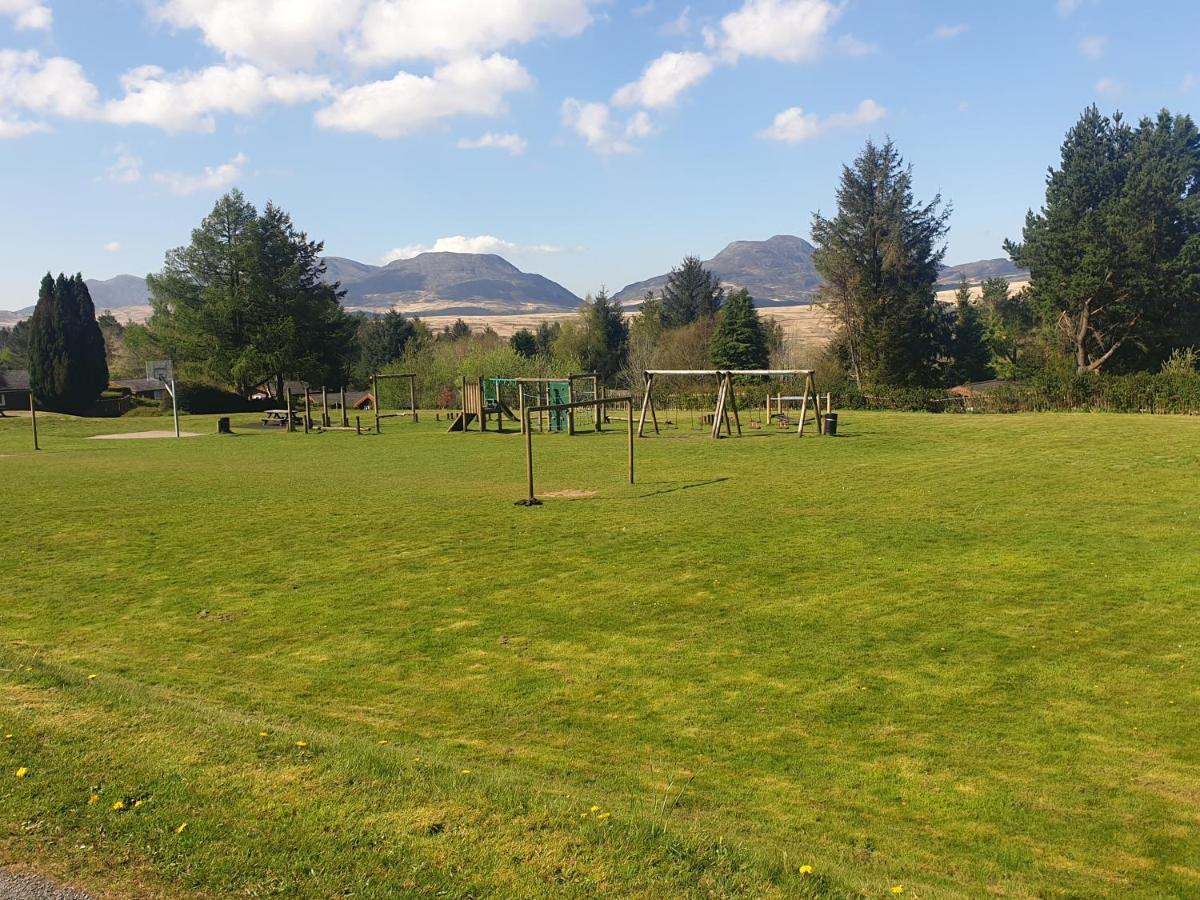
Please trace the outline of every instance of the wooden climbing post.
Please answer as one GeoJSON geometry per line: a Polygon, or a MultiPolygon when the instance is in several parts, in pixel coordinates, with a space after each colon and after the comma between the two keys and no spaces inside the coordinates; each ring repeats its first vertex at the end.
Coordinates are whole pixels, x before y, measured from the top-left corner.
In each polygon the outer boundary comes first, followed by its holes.
{"type": "Polygon", "coordinates": [[[34,394],[31,388],[29,396],[34,451],[40,451],[36,414],[36,402],[34,394]]]}

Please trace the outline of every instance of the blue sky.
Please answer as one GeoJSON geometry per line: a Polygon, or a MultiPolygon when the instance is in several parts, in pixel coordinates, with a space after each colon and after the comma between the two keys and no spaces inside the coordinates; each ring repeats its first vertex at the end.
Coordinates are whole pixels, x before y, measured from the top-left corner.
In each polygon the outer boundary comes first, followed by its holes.
{"type": "Polygon", "coordinates": [[[1003,238],[1018,235],[1026,208],[1040,204],[1045,169],[1055,161],[1063,134],[1089,102],[1134,118],[1164,108],[1193,114],[1200,100],[1200,4],[1192,0],[1021,0],[1005,3],[869,0],[294,0],[0,0],[0,246],[0,309],[31,304],[42,272],[81,270],[88,278],[155,271],[230,185],[258,204],[272,198],[331,253],[374,263],[431,248],[492,250],[581,294],[658,274],[689,252],[708,258],[731,240],[808,233],[813,210],[832,211],[836,177],[868,137],[892,136],[913,166],[921,196],[939,191],[954,204],[949,262],[999,256],[1003,238]]]}

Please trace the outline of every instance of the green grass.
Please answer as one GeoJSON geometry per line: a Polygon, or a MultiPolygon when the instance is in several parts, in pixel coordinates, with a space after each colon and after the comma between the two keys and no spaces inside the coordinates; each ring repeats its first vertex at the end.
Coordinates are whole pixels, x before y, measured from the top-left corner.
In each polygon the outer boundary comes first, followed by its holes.
{"type": "Polygon", "coordinates": [[[43,418],[43,452],[30,452],[27,420],[0,420],[4,555],[0,628],[0,863],[22,863],[112,896],[815,896],[972,896],[1195,896],[1200,893],[1200,419],[1066,415],[979,417],[851,413],[838,440],[757,434],[740,440],[666,437],[638,442],[638,485],[624,485],[624,434],[538,437],[539,491],[595,491],[595,497],[523,509],[523,444],[516,436],[444,435],[439,424],[390,425],[382,436],[254,434],[217,438],[212,417],[182,422],[206,436],[182,441],[90,442],[87,434],[170,426],[145,419],[105,422],[43,418]]]}

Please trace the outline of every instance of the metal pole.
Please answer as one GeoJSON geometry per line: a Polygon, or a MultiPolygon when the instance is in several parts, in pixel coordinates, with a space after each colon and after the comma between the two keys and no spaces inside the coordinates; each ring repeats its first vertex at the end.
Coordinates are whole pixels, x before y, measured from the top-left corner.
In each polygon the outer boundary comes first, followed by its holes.
{"type": "Polygon", "coordinates": [[[380,397],[378,387],[378,380],[376,376],[372,374],[372,387],[373,393],[372,402],[375,419],[375,429],[377,434],[381,433],[380,430],[380,417],[379,413],[380,401],[380,397]]]}
{"type": "Polygon", "coordinates": [[[173,411],[175,435],[176,439],[180,437],[180,429],[178,411],[176,389],[175,379],[172,378],[170,388],[173,404],[173,411]]]}
{"type": "Polygon", "coordinates": [[[628,421],[627,425],[628,439],[629,473],[629,480],[630,484],[634,484],[634,450],[633,405],[632,392],[630,398],[625,402],[628,409],[628,421]]]}
{"type": "Polygon", "coordinates": [[[415,384],[415,377],[411,377],[408,379],[409,383],[410,405],[411,416],[413,423],[417,423],[419,420],[419,416],[416,405],[415,384]]]}
{"type": "Polygon", "coordinates": [[[532,439],[532,430],[528,421],[525,421],[525,428],[527,476],[527,488],[528,488],[526,505],[531,506],[539,504],[534,495],[534,477],[533,462],[532,439]]]}
{"type": "Polygon", "coordinates": [[[38,436],[36,413],[36,403],[34,394],[31,388],[29,395],[34,449],[34,451],[40,451],[38,436]]]}

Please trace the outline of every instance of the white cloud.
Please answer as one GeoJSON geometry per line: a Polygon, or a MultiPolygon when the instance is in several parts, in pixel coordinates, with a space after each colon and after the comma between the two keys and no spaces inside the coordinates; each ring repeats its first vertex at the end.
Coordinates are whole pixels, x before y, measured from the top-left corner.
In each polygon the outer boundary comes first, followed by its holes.
{"type": "Polygon", "coordinates": [[[966,33],[970,29],[969,25],[962,23],[957,24],[944,24],[940,25],[932,32],[931,37],[936,40],[945,41],[952,40],[966,33]]]}
{"type": "Polygon", "coordinates": [[[568,97],[562,104],[561,111],[563,124],[581,137],[591,149],[603,155],[631,153],[636,149],[632,140],[646,137],[653,133],[653,124],[648,113],[641,109],[622,124],[614,117],[608,104],[600,102],[584,102],[568,97]]]}
{"type": "Polygon", "coordinates": [[[1096,84],[1095,88],[1097,95],[1108,97],[1112,97],[1120,94],[1123,90],[1123,85],[1116,79],[1109,77],[1101,78],[1096,84]]]}
{"type": "Polygon", "coordinates": [[[741,8],[721,19],[719,35],[711,31],[705,40],[718,43],[727,58],[734,60],[741,56],[765,57],[785,62],[802,62],[816,60],[823,53],[827,33],[841,13],[842,6],[826,0],[745,0],[741,8]]]}
{"type": "Polygon", "coordinates": [[[323,77],[301,74],[268,75],[253,65],[244,64],[234,67],[218,65],[195,72],[168,73],[156,66],[143,66],[129,71],[120,79],[126,95],[121,99],[109,101],[104,108],[105,119],[118,124],[144,124],[156,126],[168,132],[211,132],[215,130],[214,113],[253,114],[269,103],[295,104],[317,100],[330,92],[330,82],[323,77]]]}
{"type": "Polygon", "coordinates": [[[678,16],[674,19],[666,23],[659,29],[659,33],[664,36],[673,37],[682,37],[687,35],[691,29],[691,6],[685,6],[678,16]]]}
{"type": "Polygon", "coordinates": [[[1108,39],[1103,36],[1093,35],[1085,37],[1080,41],[1079,50],[1081,55],[1085,58],[1091,60],[1098,60],[1102,58],[1106,51],[1108,39]]]}
{"type": "Polygon", "coordinates": [[[487,132],[478,138],[472,139],[462,138],[457,143],[457,148],[469,150],[480,149],[495,149],[504,151],[514,156],[522,155],[526,150],[528,145],[526,139],[516,133],[501,133],[487,132]]]}
{"type": "Polygon", "coordinates": [[[380,64],[411,59],[454,60],[499,49],[514,43],[523,43],[545,36],[575,36],[593,21],[586,0],[439,0],[370,0],[358,30],[347,49],[353,60],[365,64],[380,64]]]}
{"type": "Polygon", "coordinates": [[[49,125],[43,121],[27,119],[28,114],[78,120],[96,116],[97,89],[87,78],[78,63],[62,57],[44,59],[35,51],[0,50],[0,124],[0,137],[13,138],[49,130],[49,125]]]}
{"type": "Polygon", "coordinates": [[[201,173],[194,175],[175,173],[156,173],[153,177],[159,183],[164,185],[174,194],[184,196],[203,191],[215,192],[222,191],[230,187],[241,178],[248,159],[244,154],[240,153],[228,162],[214,167],[205,167],[201,173]]]}
{"type": "Polygon", "coordinates": [[[104,245],[105,252],[114,254],[120,252],[121,248],[121,243],[117,241],[113,241],[104,245]]]}
{"type": "Polygon", "coordinates": [[[653,109],[673,106],[679,95],[704,79],[713,71],[714,63],[710,57],[702,53],[690,52],[669,52],[663,54],[649,64],[639,79],[618,89],[611,99],[616,106],[641,106],[653,109]]]}
{"type": "Polygon", "coordinates": [[[51,128],[46,123],[10,118],[0,114],[0,140],[14,139],[28,136],[33,134],[49,132],[51,128]]]}
{"type": "Polygon", "coordinates": [[[792,107],[776,115],[772,125],[758,134],[760,138],[788,143],[799,143],[822,135],[832,130],[874,123],[886,116],[886,110],[870,98],[862,101],[853,112],[833,114],[823,119],[815,114],[805,113],[801,107],[792,107]]]}
{"type": "Polygon", "coordinates": [[[19,30],[49,30],[53,22],[53,15],[50,8],[37,0],[0,0],[0,16],[7,16],[13,19],[15,27],[19,30]]]}
{"type": "Polygon", "coordinates": [[[401,259],[408,259],[427,252],[449,252],[475,254],[526,254],[557,253],[562,251],[561,247],[553,245],[528,245],[511,242],[491,235],[482,235],[470,237],[461,235],[438,238],[432,246],[420,245],[412,245],[393,249],[382,258],[384,264],[401,259]]]}
{"type": "Polygon", "coordinates": [[[196,28],[202,32],[205,43],[221,52],[229,59],[246,59],[271,69],[291,69],[310,65],[320,52],[337,52],[340,48],[340,35],[352,29],[360,20],[362,0],[212,0],[153,0],[152,15],[160,21],[177,28],[196,28]]]}
{"type": "Polygon", "coordinates": [[[107,170],[107,179],[112,182],[122,184],[128,184],[140,181],[142,174],[141,168],[142,162],[140,158],[118,150],[119,154],[117,161],[107,170]]]}
{"type": "Polygon", "coordinates": [[[872,55],[880,51],[879,44],[862,41],[849,34],[838,37],[836,44],[837,51],[848,57],[862,57],[872,55]]]}
{"type": "Polygon", "coordinates": [[[367,132],[383,138],[401,137],[448,117],[463,115],[496,116],[506,112],[505,95],[530,89],[535,82],[517,60],[496,54],[486,58],[467,58],[438,67],[431,76],[420,76],[400,71],[393,79],[354,86],[337,93],[329,105],[317,111],[314,119],[320,127],[352,132],[367,132]]]}

